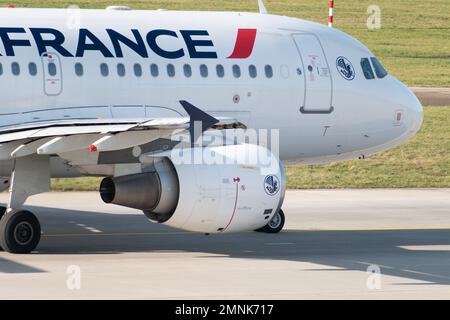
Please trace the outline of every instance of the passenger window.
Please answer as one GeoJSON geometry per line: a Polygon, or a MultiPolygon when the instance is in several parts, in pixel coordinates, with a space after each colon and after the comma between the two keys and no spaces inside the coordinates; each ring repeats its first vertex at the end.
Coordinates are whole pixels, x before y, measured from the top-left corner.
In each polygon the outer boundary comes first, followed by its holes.
{"type": "Polygon", "coordinates": [[[79,77],[83,76],[84,71],[83,69],[83,65],[80,63],[76,63],[75,66],[75,74],[79,77]]]}
{"type": "Polygon", "coordinates": [[[225,71],[223,65],[220,65],[220,64],[216,66],[216,71],[217,75],[219,78],[223,78],[225,74],[225,71]]]}
{"type": "Polygon", "coordinates": [[[189,78],[190,77],[192,76],[192,69],[190,65],[189,64],[185,64],[183,67],[184,75],[189,78]]]}
{"type": "Polygon", "coordinates": [[[48,72],[50,76],[56,76],[57,72],[56,64],[52,62],[48,64],[48,72]]]}
{"type": "Polygon", "coordinates": [[[202,64],[201,66],[200,64],[200,73],[203,78],[209,77],[208,76],[208,69],[206,65],[202,64]]]}
{"type": "Polygon", "coordinates": [[[388,72],[387,72],[379,61],[379,60],[374,57],[372,57],[371,60],[375,70],[375,72],[378,78],[381,78],[379,79],[386,77],[388,74],[388,72]]]}
{"type": "Polygon", "coordinates": [[[29,72],[29,74],[32,76],[36,76],[37,72],[37,67],[35,63],[31,62],[31,64],[30,62],[28,66],[29,72]]]}
{"type": "Polygon", "coordinates": [[[167,73],[169,77],[174,77],[175,75],[175,68],[173,64],[168,64],[167,67],[167,73]]]}
{"type": "Polygon", "coordinates": [[[239,66],[237,65],[233,65],[232,69],[233,73],[233,76],[236,78],[240,78],[241,74],[241,71],[239,66]]]}
{"type": "Polygon", "coordinates": [[[250,65],[249,68],[249,74],[251,78],[256,78],[257,76],[257,70],[255,66],[254,65],[250,65]]]}
{"type": "Polygon", "coordinates": [[[117,72],[118,76],[123,77],[127,74],[126,73],[125,67],[122,63],[118,63],[120,64],[117,64],[117,72]]]}
{"type": "Polygon", "coordinates": [[[142,75],[142,68],[140,64],[134,64],[134,73],[136,77],[141,77],[142,75]]]}
{"type": "Polygon", "coordinates": [[[361,61],[361,65],[365,78],[369,80],[374,79],[375,79],[375,76],[371,65],[368,58],[362,58],[361,61]]]}
{"type": "Polygon", "coordinates": [[[100,66],[101,75],[105,77],[107,77],[109,74],[109,69],[107,64],[106,63],[102,63],[100,66]]]}
{"type": "Polygon", "coordinates": [[[159,70],[158,65],[154,64],[151,64],[150,71],[151,71],[151,75],[154,77],[158,77],[159,73],[159,70]]]}
{"type": "Polygon", "coordinates": [[[267,78],[272,78],[273,76],[273,70],[272,66],[268,65],[266,65],[265,68],[265,74],[267,78]]]}
{"type": "Polygon", "coordinates": [[[11,66],[12,73],[13,75],[18,76],[20,73],[20,67],[18,63],[17,62],[13,62],[11,66]]]}

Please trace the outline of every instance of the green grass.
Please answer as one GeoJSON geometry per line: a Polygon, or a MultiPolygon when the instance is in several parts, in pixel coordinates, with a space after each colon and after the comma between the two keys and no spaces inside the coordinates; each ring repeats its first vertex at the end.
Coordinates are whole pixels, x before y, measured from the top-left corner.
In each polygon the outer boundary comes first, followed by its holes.
{"type": "MultiPolygon", "coordinates": [[[[410,86],[437,86],[450,87],[450,0],[444,0],[340,0],[335,0],[335,27],[340,29],[354,36],[368,46],[380,59],[392,74],[410,86]],[[369,31],[365,25],[368,17],[367,8],[373,4],[378,5],[381,9],[381,30],[369,31]]],[[[169,1],[153,0],[139,1],[135,0],[117,1],[91,1],[34,0],[22,1],[13,1],[17,7],[65,7],[75,4],[83,8],[104,8],[109,5],[125,4],[135,9],[155,9],[159,8],[187,10],[210,10],[257,11],[257,0],[177,0],[169,1]]],[[[323,23],[327,22],[328,8],[328,0],[266,0],[266,6],[270,13],[298,17],[323,23]]]]}
{"type": "MultiPolygon", "coordinates": [[[[425,119],[422,129],[415,137],[405,144],[387,152],[377,155],[365,160],[350,161],[325,165],[293,166],[287,166],[288,188],[369,188],[377,187],[389,188],[406,187],[415,188],[450,187],[450,107],[426,107],[425,112],[425,119]]],[[[85,191],[98,190],[100,178],[78,178],[76,179],[53,179],[52,189],[65,191],[80,190],[85,191]]]]}
{"type": "Polygon", "coordinates": [[[51,184],[51,189],[54,191],[98,191],[100,183],[103,178],[91,177],[84,177],[80,178],[62,178],[52,179],[51,184]]]}

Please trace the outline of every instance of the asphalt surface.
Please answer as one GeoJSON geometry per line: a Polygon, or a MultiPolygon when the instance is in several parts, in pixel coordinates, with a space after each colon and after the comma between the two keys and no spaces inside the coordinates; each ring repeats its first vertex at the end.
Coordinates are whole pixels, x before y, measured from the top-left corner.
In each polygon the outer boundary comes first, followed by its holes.
{"type": "Polygon", "coordinates": [[[428,88],[415,87],[411,88],[416,95],[424,106],[450,106],[450,88],[428,88]]]}
{"type": "MultiPolygon", "coordinates": [[[[450,189],[430,190],[364,190],[288,191],[284,207],[287,217],[286,231],[276,236],[251,232],[225,235],[204,235],[185,232],[149,223],[139,211],[103,204],[96,193],[49,193],[29,198],[28,208],[40,218],[44,234],[36,252],[29,255],[13,255],[0,251],[0,299],[30,298],[35,299],[259,299],[450,299],[450,189]]],[[[5,201],[7,194],[0,194],[0,200],[5,201]]]]}

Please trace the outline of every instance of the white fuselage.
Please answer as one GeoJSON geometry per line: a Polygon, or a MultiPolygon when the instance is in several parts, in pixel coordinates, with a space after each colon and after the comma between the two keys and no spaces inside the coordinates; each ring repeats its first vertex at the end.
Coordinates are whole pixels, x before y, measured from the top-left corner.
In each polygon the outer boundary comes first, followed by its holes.
{"type": "Polygon", "coordinates": [[[360,62],[364,58],[370,58],[374,55],[362,44],[342,32],[314,23],[287,17],[248,13],[208,12],[83,10],[78,12],[54,9],[0,9],[0,54],[1,71],[0,76],[0,126],[2,130],[15,125],[38,121],[92,118],[111,118],[178,117],[185,114],[178,101],[186,99],[211,115],[237,118],[249,128],[260,129],[280,129],[280,158],[284,160],[314,163],[350,159],[388,149],[408,139],[416,133],[422,122],[422,106],[408,88],[391,76],[369,80],[364,77],[360,62]],[[346,78],[339,73],[337,61],[340,56],[352,64],[354,76],[346,78]],[[252,50],[248,34],[238,39],[238,29],[257,30],[252,50]],[[134,47],[118,40],[118,33],[135,43],[134,47]],[[115,31],[116,47],[107,29],[115,31]],[[56,33],[63,35],[63,39],[56,41],[56,33]],[[217,71],[223,67],[224,75],[217,71]]]}

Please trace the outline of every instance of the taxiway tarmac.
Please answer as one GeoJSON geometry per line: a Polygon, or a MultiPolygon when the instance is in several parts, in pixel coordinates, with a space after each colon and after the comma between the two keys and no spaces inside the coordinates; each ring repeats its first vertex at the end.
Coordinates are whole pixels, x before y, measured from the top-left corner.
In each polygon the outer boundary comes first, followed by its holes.
{"type": "MultiPolygon", "coordinates": [[[[40,219],[44,234],[36,252],[29,255],[16,255],[0,252],[0,299],[216,299],[316,299],[393,299],[433,299],[450,298],[450,189],[420,190],[376,190],[324,190],[288,191],[284,207],[287,217],[286,231],[277,235],[250,232],[246,233],[208,236],[181,231],[149,223],[139,211],[103,204],[96,193],[48,193],[30,198],[27,205],[40,219]],[[378,268],[382,274],[373,274],[378,268]]],[[[0,194],[0,200],[5,201],[7,194],[0,194]]]]}
{"type": "Polygon", "coordinates": [[[411,88],[416,95],[424,106],[450,106],[450,88],[436,88],[416,87],[411,88]]]}

